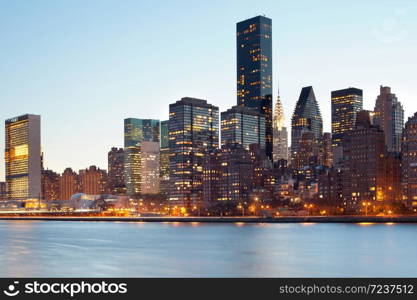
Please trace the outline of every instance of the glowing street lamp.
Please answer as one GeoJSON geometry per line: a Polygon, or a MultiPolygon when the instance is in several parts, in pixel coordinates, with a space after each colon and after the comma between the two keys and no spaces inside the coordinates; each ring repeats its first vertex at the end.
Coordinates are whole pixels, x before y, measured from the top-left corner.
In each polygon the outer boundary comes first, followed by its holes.
{"type": "Polygon", "coordinates": [[[368,213],[368,206],[372,205],[371,204],[371,202],[367,201],[362,202],[362,205],[365,206],[365,214],[367,217],[368,213]]]}

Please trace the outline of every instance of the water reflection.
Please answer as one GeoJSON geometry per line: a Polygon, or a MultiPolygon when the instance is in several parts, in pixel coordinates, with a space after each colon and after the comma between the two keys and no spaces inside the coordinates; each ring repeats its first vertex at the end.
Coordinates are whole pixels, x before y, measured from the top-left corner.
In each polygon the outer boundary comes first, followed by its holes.
{"type": "Polygon", "coordinates": [[[375,224],[371,223],[351,224],[323,224],[313,223],[291,224],[250,224],[238,222],[229,224],[212,224],[195,222],[187,223],[172,222],[164,223],[65,222],[17,221],[0,221],[0,276],[5,277],[113,277],[271,277],[284,276],[288,277],[329,276],[349,277],[354,276],[394,276],[415,277],[416,273],[411,262],[417,261],[415,232],[416,224],[375,224]]]}

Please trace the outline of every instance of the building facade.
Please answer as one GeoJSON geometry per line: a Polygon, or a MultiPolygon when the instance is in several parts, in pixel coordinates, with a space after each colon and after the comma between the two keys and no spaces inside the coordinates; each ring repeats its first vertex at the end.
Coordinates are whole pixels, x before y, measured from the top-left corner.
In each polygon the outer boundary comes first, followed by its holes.
{"type": "Polygon", "coordinates": [[[59,181],[59,189],[60,193],[59,200],[70,200],[71,196],[75,194],[80,192],[80,185],[78,176],[76,172],[75,172],[70,168],[66,168],[62,174],[59,181]]]}
{"type": "Polygon", "coordinates": [[[7,198],[10,200],[22,200],[30,198],[40,198],[42,193],[41,184],[42,177],[41,170],[41,117],[38,115],[28,114],[9,119],[5,121],[5,152],[6,182],[7,198]]]}
{"type": "Polygon", "coordinates": [[[109,193],[114,194],[125,194],[124,166],[124,149],[120,148],[112,147],[108,154],[108,185],[109,193]]]}
{"type": "Polygon", "coordinates": [[[166,121],[161,121],[161,129],[160,164],[160,191],[162,195],[167,196],[169,189],[169,120],[164,120],[166,121]]]}
{"type": "Polygon", "coordinates": [[[374,111],[375,113],[375,124],[379,126],[384,132],[385,136],[385,141],[389,152],[395,152],[399,153],[401,150],[401,136],[404,124],[404,111],[402,105],[398,100],[395,94],[391,93],[391,88],[386,86],[380,86],[380,95],[377,97],[374,111]]]}
{"type": "Polygon", "coordinates": [[[291,140],[291,156],[292,162],[296,157],[300,150],[300,144],[303,133],[307,131],[312,132],[315,138],[317,143],[321,140],[323,132],[323,123],[321,113],[312,87],[310,86],[308,87],[304,87],[301,92],[298,100],[292,117],[291,140]]]}
{"type": "Polygon", "coordinates": [[[363,109],[363,91],[360,89],[350,87],[345,89],[337,90],[331,92],[331,101],[332,141],[332,149],[335,163],[339,166],[343,155],[342,141],[345,133],[355,128],[356,118],[357,113],[363,109]]]}
{"type": "Polygon", "coordinates": [[[90,166],[89,168],[85,169],[79,171],[79,175],[81,187],[81,192],[88,195],[99,195],[108,193],[107,184],[107,172],[95,166],[90,166]]]}
{"type": "Polygon", "coordinates": [[[132,196],[137,195],[141,193],[141,150],[140,146],[128,146],[130,147],[125,147],[124,152],[124,175],[126,191],[127,195],[132,196]]]}
{"type": "Polygon", "coordinates": [[[170,105],[169,112],[169,151],[170,155],[169,178],[169,200],[187,207],[201,204],[203,191],[202,187],[204,155],[208,152],[218,148],[219,146],[219,112],[218,108],[208,103],[204,100],[186,97],[170,105]]]}
{"type": "Polygon", "coordinates": [[[403,199],[407,206],[414,209],[417,209],[417,112],[412,117],[408,118],[408,120],[405,125],[402,138],[402,155],[401,174],[401,178],[403,194],[403,199]]]}
{"type": "Polygon", "coordinates": [[[47,201],[54,201],[59,200],[60,194],[60,176],[58,173],[54,172],[51,170],[43,170],[42,173],[42,199],[46,200],[47,201]]]}
{"type": "Polygon", "coordinates": [[[332,138],[332,142],[334,147],[341,146],[343,137],[345,133],[355,128],[356,119],[356,115],[358,112],[363,110],[363,92],[361,89],[353,88],[346,88],[348,89],[337,90],[331,92],[331,98],[332,138]]]}
{"type": "Polygon", "coordinates": [[[265,126],[266,148],[267,155],[272,159],[272,62],[272,20],[263,16],[259,16],[237,23],[236,29],[237,65],[237,105],[255,108],[260,112],[264,114],[266,122],[265,126]]]}
{"type": "Polygon", "coordinates": [[[223,146],[229,144],[241,144],[244,148],[248,150],[251,144],[259,144],[262,149],[265,149],[265,116],[255,109],[241,106],[235,106],[230,109],[221,113],[221,145],[223,146]]]}
{"type": "Polygon", "coordinates": [[[124,147],[139,146],[142,141],[159,142],[160,140],[160,125],[159,120],[151,119],[146,119],[128,118],[124,120],[124,147]]]}
{"type": "Polygon", "coordinates": [[[240,144],[231,144],[229,143],[207,154],[204,159],[203,170],[203,185],[204,203],[208,204],[214,201],[248,201],[253,182],[254,165],[252,159],[251,153],[240,144]]]}
{"type": "Polygon", "coordinates": [[[141,144],[141,194],[158,194],[160,191],[159,181],[160,179],[160,169],[159,165],[160,161],[160,142],[153,142],[143,141],[141,144]]]}
{"type": "Polygon", "coordinates": [[[374,205],[381,204],[384,199],[383,194],[384,185],[386,184],[385,179],[385,173],[384,158],[386,153],[385,148],[384,132],[378,127],[371,124],[370,111],[362,111],[358,113],[356,122],[355,129],[346,133],[342,143],[344,151],[343,174],[343,192],[344,204],[348,210],[358,210],[363,202],[370,202],[374,205]]]}

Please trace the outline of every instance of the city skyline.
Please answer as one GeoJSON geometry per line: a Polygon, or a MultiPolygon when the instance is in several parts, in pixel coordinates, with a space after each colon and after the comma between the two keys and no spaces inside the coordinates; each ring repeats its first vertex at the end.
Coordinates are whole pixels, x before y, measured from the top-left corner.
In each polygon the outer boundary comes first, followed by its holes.
{"type": "MultiPolygon", "coordinates": [[[[73,81],[84,74],[96,74],[99,78],[95,83],[89,80],[73,85],[74,89],[62,90],[60,95],[57,89],[66,87],[62,69],[57,69],[63,62],[63,53],[74,59],[78,55],[79,62],[91,59],[94,53],[80,53],[58,52],[53,55],[27,57],[25,52],[20,52],[32,66],[31,77],[18,77],[24,65],[12,61],[19,58],[19,52],[13,54],[6,52],[11,59],[9,68],[6,62],[3,69],[11,75],[2,77],[4,87],[0,94],[6,101],[6,108],[0,113],[4,120],[9,118],[27,113],[40,114],[42,118],[42,148],[44,155],[45,167],[61,173],[68,166],[75,170],[84,169],[93,164],[106,170],[107,162],[107,152],[113,147],[121,147],[123,143],[123,119],[128,117],[137,118],[152,118],[162,120],[168,119],[168,105],[185,96],[205,99],[210,103],[219,107],[219,111],[225,111],[235,104],[236,83],[234,44],[235,40],[234,31],[236,22],[260,14],[255,12],[237,12],[230,17],[221,16],[225,36],[219,39],[216,32],[208,32],[210,42],[228,38],[227,54],[216,48],[216,54],[203,52],[199,47],[187,49],[189,54],[196,57],[198,62],[214,60],[226,60],[227,76],[223,77],[218,75],[215,82],[219,83],[226,78],[227,82],[220,86],[213,84],[216,88],[200,87],[208,79],[198,76],[198,68],[185,68],[184,73],[191,73],[179,76],[174,82],[162,80],[158,83],[168,87],[168,92],[165,88],[155,94],[155,106],[153,97],[142,98],[138,91],[143,87],[137,77],[141,70],[132,70],[125,62],[118,68],[112,69],[117,75],[124,74],[123,68],[129,69],[134,76],[121,78],[128,81],[128,85],[106,87],[104,85],[112,81],[112,76],[97,72],[115,65],[116,60],[109,64],[105,61],[97,61],[85,68],[69,68],[73,81]],[[36,64],[39,59],[49,62],[47,71],[42,71],[41,66],[36,64]],[[103,89],[102,93],[113,92],[112,97],[107,96],[106,101],[101,101],[102,95],[98,89],[103,89]],[[143,110],[144,105],[148,106],[152,102],[152,109],[143,110]],[[57,74],[57,80],[50,80],[45,74],[53,77],[57,74]],[[175,83],[179,83],[179,89],[174,91],[175,83]],[[130,99],[118,104],[120,98],[130,99]],[[22,89],[17,89],[17,84],[22,84],[22,89]],[[101,135],[106,136],[106,140],[100,140],[101,135]],[[88,98],[92,102],[84,105],[88,98]],[[187,77],[195,78],[190,82],[187,77]],[[12,70],[10,68],[13,64],[16,68],[12,70]],[[59,138],[65,135],[65,141],[59,138]],[[33,76],[37,71],[40,76],[33,76]],[[129,105],[136,107],[133,111],[129,105]],[[125,90],[127,86],[133,90],[125,90]],[[63,94],[70,91],[69,95],[63,94]],[[30,98],[25,93],[30,94],[30,98]],[[80,132],[81,127],[84,132],[80,132]]],[[[334,79],[319,81],[320,76],[315,77],[304,71],[313,67],[317,63],[312,61],[305,65],[306,57],[298,52],[288,61],[289,51],[298,44],[285,44],[288,34],[294,31],[287,32],[282,27],[282,19],[272,10],[264,9],[265,15],[273,20],[274,32],[273,44],[274,78],[273,100],[277,97],[278,80],[280,84],[280,92],[286,117],[286,127],[290,128],[289,123],[300,89],[304,86],[313,85],[319,105],[323,115],[324,131],[330,131],[330,91],[354,86],[364,91],[364,109],[372,109],[378,94],[379,85],[387,85],[391,87],[405,108],[404,120],[413,115],[413,87],[410,77],[402,81],[400,74],[406,65],[391,63],[385,73],[376,66],[370,70],[381,73],[376,76],[367,74],[371,64],[363,64],[363,71],[354,77],[348,73],[351,67],[347,61],[356,59],[360,61],[365,57],[372,61],[368,54],[361,55],[354,51],[339,57],[340,61],[333,61],[342,72],[334,79]],[[300,73],[306,74],[303,78],[291,81],[292,76],[299,77],[300,73]],[[286,64],[294,65],[291,70],[286,64]]],[[[416,42],[411,39],[413,35],[410,31],[408,38],[391,36],[391,42],[382,37],[373,39],[379,46],[391,49],[395,43],[411,42],[411,46],[402,48],[398,45],[398,51],[413,51],[416,42]]],[[[405,9],[401,18],[397,17],[397,22],[412,16],[412,11],[405,9]]],[[[128,48],[129,43],[122,43],[119,50],[133,51],[135,47],[128,48]]],[[[107,53],[107,58],[115,60],[121,57],[114,53],[107,53]]],[[[191,28],[181,23],[183,32],[193,32],[191,28]]],[[[16,43],[10,43],[11,49],[23,51],[16,43]]],[[[387,53],[382,50],[375,55],[384,59],[387,53]]],[[[22,4],[7,4],[15,9],[22,8],[22,4]]],[[[50,5],[49,10],[60,9],[59,5],[50,5]]],[[[6,18],[0,21],[4,25],[13,20],[6,18]]],[[[333,66],[325,65],[329,74],[333,71],[333,66]]],[[[0,177],[4,178],[4,165],[0,170],[0,177]]],[[[125,4],[115,15],[122,12],[129,4],[125,4]]],[[[100,31],[91,24],[92,27],[104,36],[105,30],[100,31]]],[[[163,60],[163,56],[156,56],[157,52],[151,56],[163,60]]],[[[403,26],[404,30],[411,30],[412,26],[403,26]]],[[[33,41],[38,47],[42,48],[42,43],[33,41]]],[[[383,24],[376,22],[377,27],[385,28],[383,24]]],[[[176,70],[158,69],[169,73],[176,70]]],[[[21,34],[27,28],[22,23],[21,34]]],[[[309,50],[317,51],[314,45],[309,50]]],[[[213,79],[210,73],[203,73],[213,79]]],[[[88,16],[88,6],[84,11],[88,16]]],[[[47,28],[37,28],[48,32],[47,28]]],[[[311,38],[303,32],[306,39],[311,38]]],[[[151,85],[150,91],[157,87],[151,85]]],[[[392,16],[386,15],[388,21],[392,16]]],[[[382,10],[379,6],[374,10],[382,10]]],[[[4,135],[0,142],[4,143],[4,135]]],[[[112,34],[118,33],[117,28],[112,34]]],[[[87,38],[82,33],[80,37],[87,38]]],[[[204,40],[199,40],[204,46],[204,40]]],[[[75,35],[71,39],[78,39],[75,35]]],[[[135,53],[138,57],[142,53],[135,53]]],[[[33,5],[27,2],[28,7],[33,5]]],[[[290,6],[289,11],[294,13],[290,6]]],[[[393,11],[394,18],[397,12],[393,11]]],[[[265,7],[271,6],[269,2],[265,7]]],[[[281,4],[285,7],[291,5],[281,4]]],[[[182,47],[175,49],[181,51],[182,47]]],[[[130,32],[132,36],[136,33],[130,32]]],[[[6,35],[6,39],[11,37],[6,35]]]]}

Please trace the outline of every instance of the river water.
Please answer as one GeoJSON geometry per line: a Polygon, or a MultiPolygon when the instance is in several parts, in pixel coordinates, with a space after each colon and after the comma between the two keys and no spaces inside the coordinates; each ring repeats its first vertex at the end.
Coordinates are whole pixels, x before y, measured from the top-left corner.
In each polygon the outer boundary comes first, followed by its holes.
{"type": "Polygon", "coordinates": [[[250,224],[234,223],[224,224],[202,223],[137,223],[95,222],[43,221],[0,221],[0,277],[336,277],[417,277],[416,263],[417,259],[417,224],[250,224]]]}

